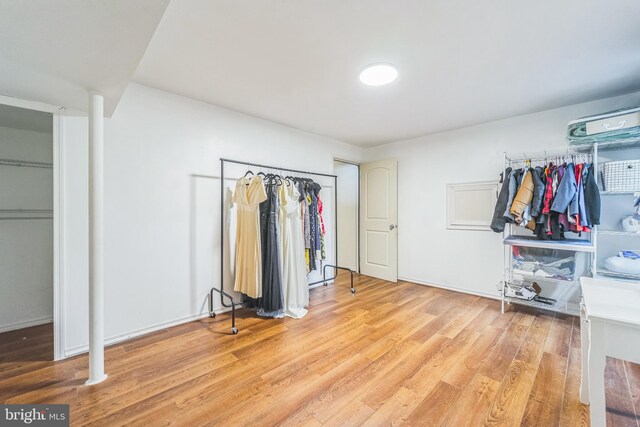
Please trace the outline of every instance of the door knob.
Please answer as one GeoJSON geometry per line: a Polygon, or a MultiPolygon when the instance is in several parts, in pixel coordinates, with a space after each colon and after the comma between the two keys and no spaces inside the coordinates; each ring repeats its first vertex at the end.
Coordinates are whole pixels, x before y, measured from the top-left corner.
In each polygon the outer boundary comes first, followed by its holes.
{"type": "Polygon", "coordinates": [[[396,227],[397,229],[397,225],[395,225],[391,224],[390,226],[389,224],[389,230],[391,231],[395,229],[396,227]]]}

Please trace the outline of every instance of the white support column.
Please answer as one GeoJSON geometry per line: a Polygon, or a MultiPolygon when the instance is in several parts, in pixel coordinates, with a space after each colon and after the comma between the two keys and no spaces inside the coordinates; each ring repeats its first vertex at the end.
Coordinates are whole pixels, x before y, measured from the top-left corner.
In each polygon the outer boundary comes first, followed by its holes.
{"type": "Polygon", "coordinates": [[[89,95],[89,378],[86,384],[90,385],[99,383],[105,380],[107,376],[104,371],[104,282],[103,249],[104,244],[103,233],[103,170],[104,104],[103,95],[92,92],[89,95]]]}

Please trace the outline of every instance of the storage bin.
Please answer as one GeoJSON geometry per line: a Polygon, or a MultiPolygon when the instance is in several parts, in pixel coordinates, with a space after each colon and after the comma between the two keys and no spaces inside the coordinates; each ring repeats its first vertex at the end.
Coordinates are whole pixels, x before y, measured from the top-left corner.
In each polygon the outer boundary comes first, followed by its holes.
{"type": "Polygon", "coordinates": [[[521,276],[531,280],[534,278],[559,280],[566,281],[576,281],[576,252],[562,250],[513,246],[512,253],[512,268],[513,274],[521,276]]]}
{"type": "Polygon", "coordinates": [[[604,163],[602,168],[603,186],[605,191],[612,192],[631,192],[640,191],[640,160],[626,160],[622,161],[614,161],[604,163]]]}
{"type": "Polygon", "coordinates": [[[568,124],[567,135],[567,141],[572,145],[578,145],[599,142],[608,142],[612,141],[636,138],[640,139],[640,107],[630,107],[584,118],[582,118],[572,121],[568,124]]]}

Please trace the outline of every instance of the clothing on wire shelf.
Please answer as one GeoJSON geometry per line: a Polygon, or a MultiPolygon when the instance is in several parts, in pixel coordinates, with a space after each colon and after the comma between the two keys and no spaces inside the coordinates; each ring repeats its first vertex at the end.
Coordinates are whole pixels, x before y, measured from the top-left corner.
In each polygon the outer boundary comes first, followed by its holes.
{"type": "Polygon", "coordinates": [[[582,233],[591,231],[592,226],[600,224],[600,194],[595,179],[595,171],[592,163],[565,163],[559,166],[551,162],[543,166],[514,169],[508,167],[501,175],[501,187],[496,204],[491,224],[492,231],[503,232],[507,222],[530,229],[539,239],[564,240],[566,232],[582,233]]]}

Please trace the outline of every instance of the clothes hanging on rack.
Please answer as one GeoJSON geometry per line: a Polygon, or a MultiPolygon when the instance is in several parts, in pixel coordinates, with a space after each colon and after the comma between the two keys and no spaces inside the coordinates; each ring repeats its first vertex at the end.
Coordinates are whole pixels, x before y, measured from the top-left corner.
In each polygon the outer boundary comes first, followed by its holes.
{"type": "Polygon", "coordinates": [[[600,225],[600,220],[601,202],[598,187],[596,183],[594,167],[592,164],[587,167],[584,188],[586,221],[590,222],[594,225],[600,225]]]}
{"type": "Polygon", "coordinates": [[[236,254],[234,291],[243,293],[252,298],[260,298],[262,294],[262,270],[261,241],[258,210],[259,206],[267,197],[263,181],[259,175],[251,179],[243,178],[237,181],[232,201],[237,207],[236,254]]]}
{"type": "Polygon", "coordinates": [[[326,256],[325,239],[326,235],[324,222],[323,215],[323,204],[321,199],[318,194],[318,215],[320,227],[319,226],[320,232],[320,258],[322,261],[326,260],[326,256]]]}
{"type": "Polygon", "coordinates": [[[505,230],[506,220],[503,215],[509,202],[509,186],[512,168],[507,167],[501,175],[501,181],[502,185],[498,197],[491,224],[491,229],[496,232],[501,232],[505,230]]]}
{"type": "Polygon", "coordinates": [[[513,215],[510,213],[510,209],[516,194],[518,187],[518,179],[519,171],[514,170],[509,173],[509,179],[508,198],[503,215],[506,222],[513,223],[514,219],[513,215]]]}
{"type": "Polygon", "coordinates": [[[312,182],[307,182],[307,192],[309,211],[310,239],[308,252],[309,258],[309,268],[311,272],[317,269],[316,263],[318,238],[317,203],[317,199],[312,182]]]}
{"type": "Polygon", "coordinates": [[[280,209],[280,225],[283,254],[282,258],[283,266],[282,284],[285,315],[295,318],[300,318],[307,314],[306,308],[309,303],[309,293],[306,276],[306,269],[304,257],[304,241],[301,220],[301,205],[299,201],[299,193],[295,185],[289,183],[288,188],[284,189],[283,200],[280,209]]]}
{"type": "Polygon", "coordinates": [[[275,180],[271,180],[265,185],[267,197],[260,205],[260,227],[262,243],[262,253],[261,251],[263,269],[262,278],[262,297],[258,302],[258,308],[257,315],[265,317],[284,317],[284,305],[281,276],[282,269],[281,264],[281,244],[278,231],[279,225],[278,216],[279,208],[278,185],[275,180]]]}
{"type": "Polygon", "coordinates": [[[257,315],[265,317],[282,317],[286,315],[295,318],[303,317],[307,312],[309,297],[307,274],[318,269],[317,263],[327,258],[324,247],[325,229],[322,214],[322,201],[319,196],[321,185],[309,179],[293,178],[269,174],[263,179],[258,175],[251,178],[245,177],[237,181],[233,200],[238,204],[238,221],[243,220],[248,209],[244,209],[245,202],[258,193],[257,189],[262,188],[260,197],[256,197],[251,207],[255,226],[253,230],[245,226],[238,226],[238,246],[236,264],[240,276],[236,277],[237,285],[235,289],[244,293],[257,308],[257,315]],[[246,275],[243,268],[249,265],[260,274],[254,274],[255,280],[250,287],[245,285],[246,275]],[[243,243],[249,240],[254,241],[257,252],[246,251],[247,244],[243,243]],[[254,235],[253,240],[242,234],[248,231],[254,235]],[[254,260],[252,265],[248,257],[254,260]],[[258,198],[260,203],[256,205],[258,198]]]}
{"type": "MultiPolygon", "coordinates": [[[[304,262],[305,252],[305,225],[304,216],[311,216],[307,209],[303,212],[307,199],[303,192],[299,192],[298,201],[299,212],[294,216],[293,229],[299,237],[293,241],[298,243],[300,249],[295,252],[300,255],[297,269],[300,273],[297,281],[302,291],[302,305],[308,305],[308,296],[309,286],[322,284],[326,285],[337,277],[337,270],[346,270],[350,275],[350,290],[353,295],[357,292],[354,286],[354,272],[348,268],[330,264],[322,265],[322,279],[313,281],[310,284],[305,276],[308,272],[304,262]],[[334,272],[331,277],[327,277],[326,270],[330,266],[334,272]],[[299,225],[294,225],[297,218],[299,225]]],[[[220,248],[226,247],[225,236],[226,221],[225,210],[228,206],[225,202],[226,193],[225,164],[230,163],[267,169],[285,171],[295,174],[300,174],[327,177],[333,179],[334,187],[338,176],[330,174],[285,168],[281,168],[257,163],[250,163],[242,161],[220,158],[220,207],[221,211],[220,220],[220,248]]],[[[220,287],[213,286],[210,291],[209,306],[209,313],[211,317],[215,317],[216,311],[214,300],[214,293],[218,293],[220,297],[220,306],[231,309],[231,330],[233,334],[238,334],[238,329],[236,325],[236,308],[241,306],[247,308],[248,303],[254,303],[255,307],[259,300],[251,298],[244,294],[240,303],[233,296],[224,291],[223,286],[225,282],[225,250],[220,250],[220,287]]],[[[262,250],[263,243],[260,237],[260,214],[257,212],[257,229],[259,256],[263,268],[264,264],[264,254],[262,250]]],[[[291,177],[285,177],[293,184],[302,187],[307,180],[298,179],[291,177]]],[[[337,257],[337,231],[334,227],[334,236],[332,242],[337,257]]],[[[334,191],[333,213],[335,218],[336,213],[337,197],[334,191]]],[[[241,192],[237,192],[233,199],[241,199],[241,192]]],[[[263,175],[265,183],[269,175],[265,175],[260,171],[257,175],[263,175]]],[[[240,265],[244,261],[236,257],[235,263],[240,265]]],[[[279,270],[282,278],[284,275],[284,265],[279,270]]],[[[276,229],[276,235],[282,231],[279,224],[276,229]]],[[[276,183],[283,180],[280,176],[275,175],[278,179],[276,183]]],[[[245,177],[253,173],[248,171],[245,177]]],[[[276,254],[280,250],[276,247],[276,254]]],[[[284,247],[282,253],[284,258],[284,247]]],[[[257,270],[262,272],[262,268],[257,270]]]]}
{"type": "Polygon", "coordinates": [[[514,218],[514,222],[519,225],[524,222],[525,226],[530,218],[530,205],[533,198],[533,180],[531,176],[531,171],[527,170],[520,186],[512,203],[510,211],[514,218]]]}
{"type": "Polygon", "coordinates": [[[545,184],[543,180],[543,169],[539,166],[534,168],[532,172],[533,184],[534,185],[533,198],[531,204],[531,217],[538,217],[542,210],[545,188],[545,184]]]}
{"type": "Polygon", "coordinates": [[[514,169],[508,166],[501,175],[502,186],[495,207],[491,225],[492,230],[496,232],[504,231],[506,223],[514,223],[532,230],[539,239],[563,240],[566,232],[582,233],[591,231],[591,227],[600,223],[600,194],[595,179],[593,163],[564,163],[557,166],[552,160],[544,165],[533,168],[528,160],[526,167],[514,169]]]}
{"type": "Polygon", "coordinates": [[[320,205],[320,194],[321,187],[318,183],[312,182],[311,185],[311,189],[315,203],[315,210],[313,211],[315,214],[315,229],[316,233],[315,242],[316,259],[320,258],[318,257],[321,250],[321,228],[320,205]]]}
{"type": "Polygon", "coordinates": [[[307,193],[306,183],[299,181],[302,197],[301,203],[302,209],[302,220],[304,233],[305,253],[305,263],[307,267],[307,272],[311,272],[310,261],[311,238],[310,203],[310,198],[307,193]]]}

